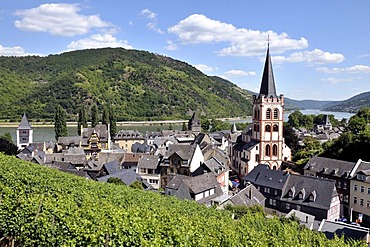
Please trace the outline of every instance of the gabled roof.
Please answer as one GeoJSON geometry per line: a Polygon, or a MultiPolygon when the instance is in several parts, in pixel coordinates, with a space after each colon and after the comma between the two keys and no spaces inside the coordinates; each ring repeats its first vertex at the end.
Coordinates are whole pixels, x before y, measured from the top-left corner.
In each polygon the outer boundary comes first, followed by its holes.
{"type": "Polygon", "coordinates": [[[116,173],[120,171],[121,170],[118,161],[115,160],[104,164],[103,167],[106,171],[108,175],[111,175],[116,173]]]}
{"type": "Polygon", "coordinates": [[[264,202],[266,198],[258,191],[254,185],[250,184],[229,199],[234,205],[239,205],[250,206],[258,204],[260,205],[264,205],[264,202]]]}
{"type": "Polygon", "coordinates": [[[201,125],[200,120],[196,113],[196,111],[194,111],[192,116],[190,120],[189,119],[189,123],[190,127],[200,127],[201,125]]]}
{"type": "Polygon", "coordinates": [[[326,209],[326,210],[330,208],[331,202],[333,195],[336,195],[337,193],[335,185],[335,180],[306,176],[291,174],[287,180],[285,189],[282,193],[281,200],[297,204],[304,205],[317,208],[326,209]],[[293,197],[289,197],[288,193],[293,187],[297,193],[293,197]],[[304,191],[304,196],[301,200],[298,195],[304,191]],[[309,196],[313,196],[313,200],[309,200],[309,196]]]}
{"type": "Polygon", "coordinates": [[[328,239],[333,239],[336,234],[339,238],[343,235],[345,240],[350,240],[348,239],[357,240],[363,240],[367,241],[368,240],[369,228],[362,227],[341,222],[337,221],[332,221],[326,220],[324,219],[320,225],[318,231],[324,233],[328,239]]]}
{"type": "Polygon", "coordinates": [[[166,156],[167,158],[173,155],[173,154],[177,154],[182,160],[191,160],[195,150],[195,146],[191,145],[174,145],[176,144],[169,146],[166,152],[166,156]]]}
{"type": "Polygon", "coordinates": [[[276,98],[277,97],[275,85],[273,72],[271,60],[269,53],[269,48],[268,46],[266,57],[264,69],[262,79],[259,95],[258,97],[262,97],[260,96],[263,95],[266,97],[272,97],[276,98]]]}
{"type": "Polygon", "coordinates": [[[139,168],[156,169],[158,166],[160,160],[160,156],[158,155],[144,155],[139,159],[138,164],[137,168],[138,167],[139,168]]]}
{"type": "Polygon", "coordinates": [[[81,136],[68,136],[66,137],[59,137],[58,140],[58,144],[69,145],[73,143],[75,144],[73,145],[79,145],[82,140],[81,136]]]}
{"type": "Polygon", "coordinates": [[[26,116],[26,114],[24,114],[20,123],[17,129],[20,130],[20,129],[25,130],[30,130],[32,129],[26,116]]]}
{"type": "Polygon", "coordinates": [[[322,157],[314,156],[307,162],[303,170],[307,170],[312,171],[317,173],[321,173],[334,176],[337,177],[349,178],[350,174],[352,170],[355,166],[356,164],[355,162],[351,162],[333,159],[322,157]]]}
{"type": "Polygon", "coordinates": [[[243,178],[245,181],[249,181],[255,185],[259,185],[261,186],[268,187],[276,189],[283,190],[286,183],[290,175],[288,172],[273,170],[268,167],[268,165],[260,164],[259,164],[249,173],[245,176],[243,178]]]}
{"type": "Polygon", "coordinates": [[[131,185],[133,182],[137,181],[142,182],[142,177],[133,170],[131,169],[123,169],[111,175],[109,175],[97,178],[98,181],[101,182],[107,182],[109,178],[111,178],[112,177],[121,179],[126,185],[131,185]]]}

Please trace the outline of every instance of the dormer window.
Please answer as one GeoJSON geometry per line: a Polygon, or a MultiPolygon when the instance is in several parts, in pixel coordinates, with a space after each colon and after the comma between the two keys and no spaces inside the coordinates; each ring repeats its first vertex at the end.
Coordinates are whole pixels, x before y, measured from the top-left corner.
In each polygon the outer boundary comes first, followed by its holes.
{"type": "Polygon", "coordinates": [[[295,193],[295,189],[293,186],[288,192],[288,197],[290,197],[290,198],[294,197],[295,193]]]}
{"type": "Polygon", "coordinates": [[[309,201],[315,201],[317,196],[316,192],[314,189],[309,196],[308,199],[309,197],[309,201]]]}
{"type": "Polygon", "coordinates": [[[366,180],[366,176],[363,174],[357,174],[357,180],[365,181],[366,180]]]}
{"type": "Polygon", "coordinates": [[[305,189],[303,188],[298,194],[298,198],[302,200],[303,198],[304,200],[305,194],[305,189]]]}

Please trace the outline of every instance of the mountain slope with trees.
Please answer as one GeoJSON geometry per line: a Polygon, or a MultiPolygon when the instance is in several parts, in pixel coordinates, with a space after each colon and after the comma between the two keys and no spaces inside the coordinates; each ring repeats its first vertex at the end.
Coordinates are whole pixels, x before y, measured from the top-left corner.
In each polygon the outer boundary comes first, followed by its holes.
{"type": "Polygon", "coordinates": [[[324,107],[324,110],[329,111],[351,112],[355,113],[364,108],[370,108],[370,92],[366,92],[359,94],[348,99],[344,101],[338,102],[332,105],[324,107]]]}
{"type": "Polygon", "coordinates": [[[0,57],[0,104],[5,107],[0,108],[0,118],[5,119],[19,118],[25,111],[30,118],[52,119],[56,106],[61,105],[66,111],[69,120],[76,120],[78,111],[81,105],[86,105],[89,113],[93,104],[97,105],[101,113],[104,105],[110,104],[116,111],[117,120],[142,120],[182,118],[189,115],[195,110],[201,114],[213,117],[229,117],[251,115],[251,96],[230,82],[217,77],[208,77],[195,68],[183,62],[164,56],[158,55],[144,51],[128,50],[121,48],[105,48],[103,49],[82,50],[44,57],[31,56],[25,57],[0,57]]]}

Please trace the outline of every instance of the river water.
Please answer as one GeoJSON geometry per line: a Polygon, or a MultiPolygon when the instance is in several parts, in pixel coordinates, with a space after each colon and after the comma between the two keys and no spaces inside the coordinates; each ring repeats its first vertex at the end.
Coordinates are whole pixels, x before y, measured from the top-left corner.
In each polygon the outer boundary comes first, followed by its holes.
{"type": "MultiPolygon", "coordinates": [[[[33,136],[34,142],[55,142],[55,133],[53,127],[33,127],[33,136]]],[[[169,129],[169,125],[161,125],[155,124],[157,125],[143,126],[136,125],[130,126],[118,126],[117,129],[122,129],[131,130],[135,129],[144,134],[147,131],[151,131],[164,130],[169,129]]],[[[344,118],[348,119],[355,114],[351,113],[343,112],[328,112],[316,110],[308,109],[300,111],[304,114],[312,114],[316,115],[321,114],[333,114],[336,119],[341,120],[344,118]]],[[[11,134],[13,142],[16,143],[16,127],[0,127],[0,135],[1,135],[7,132],[11,134]]],[[[77,136],[77,127],[68,127],[68,136],[77,136]]],[[[246,122],[251,122],[251,117],[247,118],[234,120],[225,120],[231,123],[246,122]]],[[[171,127],[177,130],[181,130],[183,124],[175,124],[171,127]]],[[[291,112],[285,112],[284,117],[284,121],[288,121],[288,117],[291,112]]]]}

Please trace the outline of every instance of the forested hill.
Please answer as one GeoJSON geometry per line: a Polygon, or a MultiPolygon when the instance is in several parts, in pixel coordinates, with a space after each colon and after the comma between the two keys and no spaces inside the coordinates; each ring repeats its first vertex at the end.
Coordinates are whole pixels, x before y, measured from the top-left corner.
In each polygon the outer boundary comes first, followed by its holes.
{"type": "Polygon", "coordinates": [[[164,56],[158,55],[144,51],[128,50],[121,48],[107,48],[103,49],[82,50],[44,57],[31,56],[25,57],[0,57],[0,119],[9,119],[20,118],[25,111],[30,118],[37,119],[53,119],[55,106],[61,104],[66,109],[70,120],[74,120],[81,105],[85,105],[89,110],[95,103],[101,110],[103,104],[108,104],[114,107],[118,120],[141,120],[181,118],[188,116],[196,109],[198,113],[212,117],[221,117],[244,116],[251,114],[251,96],[230,82],[217,77],[211,77],[207,76],[189,64],[164,56]]]}
{"type": "Polygon", "coordinates": [[[365,92],[360,94],[359,94],[348,99],[344,101],[338,102],[339,103],[324,108],[324,110],[332,111],[336,111],[353,112],[355,113],[364,108],[370,108],[370,92],[365,92]]]}

